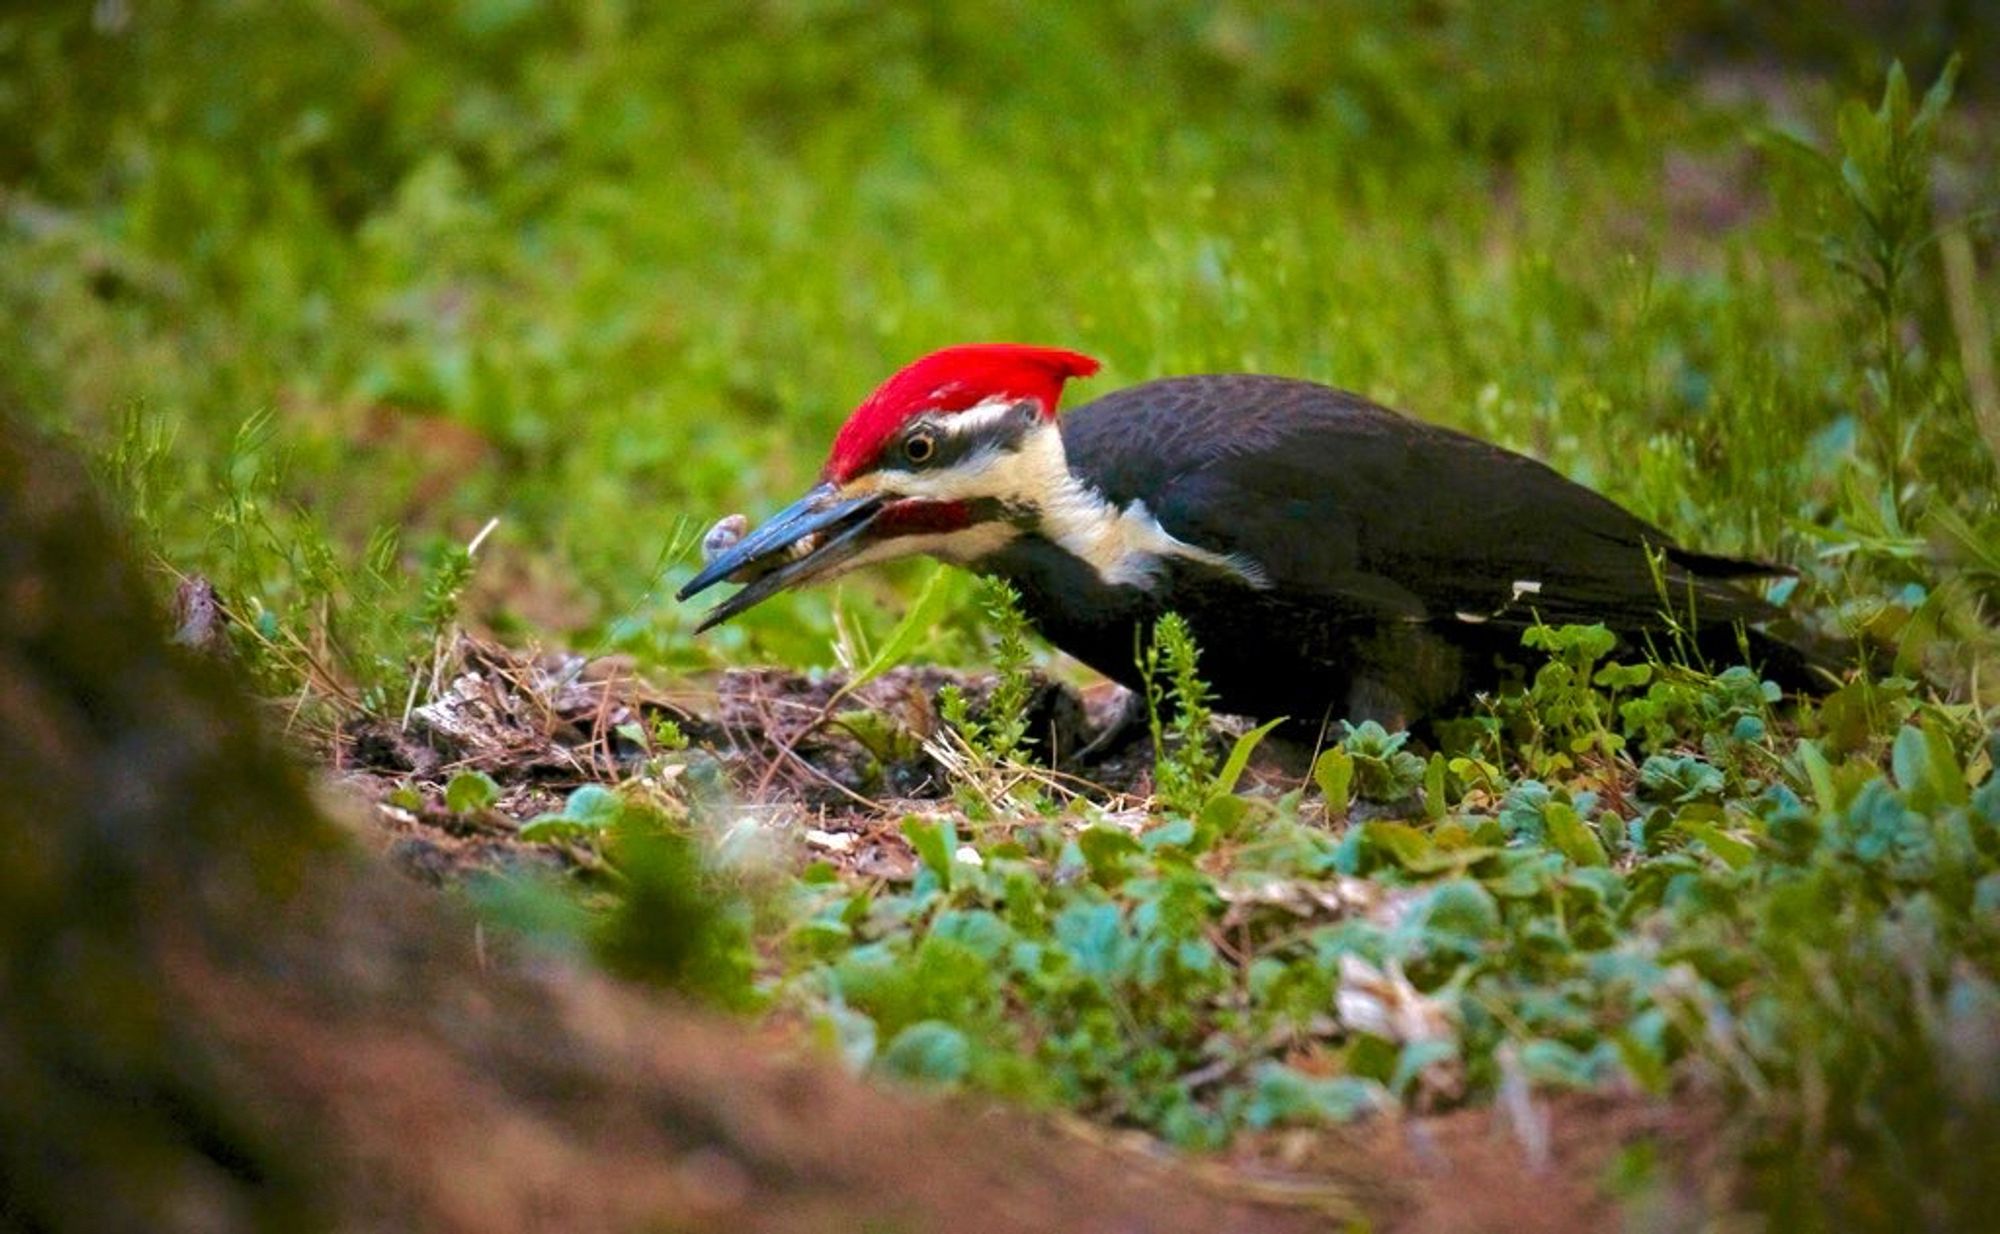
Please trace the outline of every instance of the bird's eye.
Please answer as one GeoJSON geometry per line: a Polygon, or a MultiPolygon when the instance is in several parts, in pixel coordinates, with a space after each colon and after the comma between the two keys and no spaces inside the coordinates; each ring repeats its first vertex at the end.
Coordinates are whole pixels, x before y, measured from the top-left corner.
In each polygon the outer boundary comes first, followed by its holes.
{"type": "Polygon", "coordinates": [[[925,432],[911,436],[903,446],[904,457],[912,464],[922,465],[932,459],[936,451],[935,439],[925,432]]]}

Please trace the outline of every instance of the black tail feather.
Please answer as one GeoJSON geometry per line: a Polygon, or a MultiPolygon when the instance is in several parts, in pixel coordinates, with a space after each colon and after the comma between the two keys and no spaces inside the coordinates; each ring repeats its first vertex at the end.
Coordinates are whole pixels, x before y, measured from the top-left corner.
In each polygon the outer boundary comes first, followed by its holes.
{"type": "Polygon", "coordinates": [[[1699,577],[1715,579],[1746,579],[1796,576],[1798,571],[1790,566],[1754,559],[1710,554],[1678,547],[1666,549],[1666,557],[1672,563],[1699,577]]]}

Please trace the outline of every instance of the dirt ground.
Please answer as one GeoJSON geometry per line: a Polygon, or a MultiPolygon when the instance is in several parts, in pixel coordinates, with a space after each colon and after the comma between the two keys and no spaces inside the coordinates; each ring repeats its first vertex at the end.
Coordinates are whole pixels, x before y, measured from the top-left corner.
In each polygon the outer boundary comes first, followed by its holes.
{"type": "MultiPolygon", "coordinates": [[[[642,734],[661,718],[671,719],[690,744],[674,761],[689,775],[704,776],[802,857],[827,862],[850,877],[896,882],[912,877],[916,862],[896,825],[911,810],[938,809],[947,790],[945,770],[923,745],[938,734],[938,690],[953,682],[978,701],[987,683],[933,669],[897,669],[843,697],[841,679],[767,670],[728,671],[701,686],[667,692],[640,680],[624,662],[514,654],[484,643],[467,643],[442,703],[416,711],[407,725],[357,725],[341,736],[334,759],[336,783],[359,802],[362,833],[395,867],[429,885],[451,885],[474,871],[501,868],[559,870],[590,860],[586,852],[514,839],[517,820],[555,808],[576,784],[637,773],[648,756],[642,734]],[[443,784],[458,770],[485,770],[503,789],[496,809],[470,818],[443,808],[443,784]],[[903,739],[887,753],[831,718],[853,707],[893,717],[903,739]]],[[[1087,1143],[1129,1163],[1135,1178],[1172,1177],[1209,1193],[1307,1219],[1309,1228],[1367,1228],[1415,1232],[1602,1229],[1621,1220],[1619,1180],[1643,1164],[1710,1160],[1717,1106],[1692,1092],[1667,1101],[1636,1095],[1548,1099],[1519,1094],[1494,1106],[1373,1120],[1335,1131],[1285,1131],[1244,1138],[1226,1158],[1187,1158],[1136,1132],[1059,1116],[1037,1119],[1050,1141],[1087,1143]]],[[[1141,730],[1104,753],[1058,761],[1059,783],[1118,807],[1138,808],[1149,787],[1151,749],[1141,730]]],[[[1034,731],[1057,749],[1078,750],[1120,710],[1116,691],[1042,682],[1034,698],[1034,731]]],[[[1665,1166],[1677,1180],[1625,1205],[1644,1230],[1694,1229],[1726,1203],[1720,1184],[1697,1185],[1695,1169],[1665,1166]]],[[[1312,754],[1276,745],[1254,765],[1253,774],[1282,785],[1297,784],[1312,754]]],[[[759,1036],[771,1058],[798,1057],[807,1047],[773,1027],[759,1036]]],[[[958,1098],[946,1104],[965,1118],[987,1117],[976,1098],[958,1098]]]]}
{"type": "MultiPolygon", "coordinates": [[[[923,746],[940,735],[939,691],[948,684],[962,687],[978,714],[990,682],[933,668],[896,668],[846,694],[843,675],[814,676],[781,670],[732,670],[670,692],[644,682],[619,656],[591,661],[563,654],[520,655],[489,643],[467,640],[438,702],[413,710],[407,721],[359,721],[340,733],[328,755],[337,785],[372,803],[393,863],[433,884],[493,866],[560,867],[577,855],[514,839],[518,821],[561,807],[568,791],[584,783],[618,780],[642,772],[649,753],[646,735],[659,720],[670,720],[689,743],[673,772],[727,798],[775,832],[820,837],[814,857],[864,876],[908,876],[912,856],[893,826],[905,813],[937,809],[949,792],[947,769],[923,746]],[[443,787],[461,771],[482,771],[497,780],[503,793],[492,811],[471,819],[444,809],[443,787]],[[883,718],[875,728],[859,732],[854,714],[883,718]]],[[[1046,679],[1038,681],[1029,711],[1031,733],[1056,751],[1081,750],[1118,713],[1123,695],[1108,685],[1086,692],[1046,679]]],[[[1150,787],[1151,755],[1141,730],[1097,755],[1060,758],[1050,776],[1062,789],[1137,808],[1150,787]]],[[[1279,775],[1282,764],[1265,760],[1259,772],[1279,775]]]]}

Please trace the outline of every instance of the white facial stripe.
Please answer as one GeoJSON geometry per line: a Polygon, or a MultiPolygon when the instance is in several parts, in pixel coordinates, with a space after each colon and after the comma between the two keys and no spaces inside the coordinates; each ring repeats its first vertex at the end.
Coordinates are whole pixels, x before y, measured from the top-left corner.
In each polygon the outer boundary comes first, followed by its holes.
{"type": "MultiPolygon", "coordinates": [[[[1141,500],[1119,508],[1069,471],[1059,428],[1050,420],[1029,427],[1014,450],[977,449],[952,466],[910,470],[881,470],[859,480],[849,491],[889,491],[906,498],[943,502],[989,499],[1017,509],[1034,510],[1039,533],[1089,564],[1106,584],[1146,587],[1155,582],[1167,557],[1196,562],[1236,575],[1258,590],[1271,585],[1260,564],[1240,554],[1216,553],[1178,539],[1166,531],[1141,500]]],[[[894,537],[872,546],[842,564],[838,573],[875,562],[921,553],[964,564],[999,550],[1020,534],[1007,522],[989,521],[955,532],[894,537]]],[[[976,435],[1013,413],[1019,400],[991,400],[939,421],[944,431],[976,435]]]]}
{"type": "Polygon", "coordinates": [[[990,430],[1014,414],[1024,400],[1013,398],[991,398],[958,412],[943,416],[937,423],[945,432],[958,437],[973,437],[990,430]]]}
{"type": "MultiPolygon", "coordinates": [[[[846,491],[857,494],[887,490],[899,496],[938,501],[954,501],[999,495],[990,476],[989,461],[998,448],[974,449],[949,467],[937,465],[915,468],[885,465],[850,482],[846,491]]],[[[941,416],[928,422],[937,432],[961,439],[977,439],[1011,416],[1022,401],[1017,399],[988,399],[961,412],[941,416]]]]}

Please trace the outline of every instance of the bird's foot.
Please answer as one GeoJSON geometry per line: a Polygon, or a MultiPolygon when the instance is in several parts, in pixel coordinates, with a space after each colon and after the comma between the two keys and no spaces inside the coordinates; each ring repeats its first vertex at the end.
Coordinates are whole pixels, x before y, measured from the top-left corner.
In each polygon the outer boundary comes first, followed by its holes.
{"type": "Polygon", "coordinates": [[[1078,763],[1087,763],[1103,758],[1148,729],[1148,713],[1143,696],[1136,691],[1121,688],[1116,709],[1102,729],[1073,755],[1071,761],[1078,763]]]}

